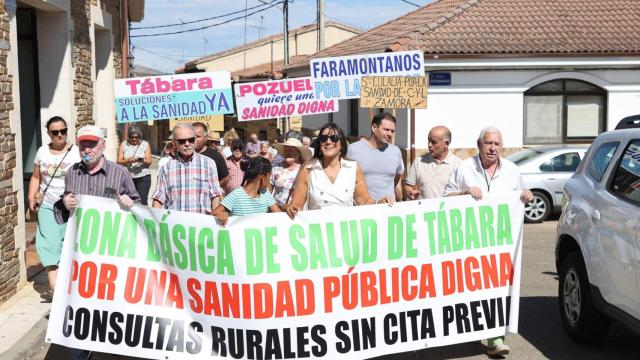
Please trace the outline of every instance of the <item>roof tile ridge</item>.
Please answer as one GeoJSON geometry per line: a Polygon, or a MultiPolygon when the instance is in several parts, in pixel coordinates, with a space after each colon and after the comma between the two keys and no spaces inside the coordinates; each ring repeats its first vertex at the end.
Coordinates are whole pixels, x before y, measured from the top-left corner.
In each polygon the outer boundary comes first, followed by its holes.
{"type": "MultiPolygon", "coordinates": [[[[439,18],[431,22],[426,24],[429,29],[428,31],[432,31],[441,26],[442,26],[450,21],[454,18],[463,13],[470,8],[481,2],[483,0],[465,0],[459,5],[454,8],[446,14],[439,18]]],[[[421,33],[423,36],[427,31],[423,32],[415,31],[421,33]]]]}
{"type": "Polygon", "coordinates": [[[417,40],[419,37],[423,36],[428,32],[433,31],[439,27],[442,26],[450,21],[455,17],[463,13],[468,9],[482,1],[483,0],[465,0],[446,14],[435,20],[426,24],[429,30],[422,31],[415,29],[409,31],[400,36],[397,41],[389,45],[387,49],[393,51],[410,50],[418,47],[412,45],[413,41],[417,40]]]}

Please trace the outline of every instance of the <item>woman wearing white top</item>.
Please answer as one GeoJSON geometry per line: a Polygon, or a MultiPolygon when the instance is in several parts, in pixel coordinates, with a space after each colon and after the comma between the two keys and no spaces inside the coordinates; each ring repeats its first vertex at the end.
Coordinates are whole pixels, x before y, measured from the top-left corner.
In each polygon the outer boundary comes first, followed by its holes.
{"type": "Polygon", "coordinates": [[[30,210],[38,213],[38,224],[36,234],[36,249],[42,265],[45,267],[51,289],[54,290],[58,265],[61,253],[66,224],[58,224],[55,220],[54,215],[53,204],[60,199],[65,187],[64,181],[66,172],[73,164],[80,161],[79,149],[67,142],[67,125],[64,119],[58,116],[54,116],[46,123],[47,133],[51,139],[51,143],[40,147],[34,159],[33,173],[29,183],[28,196],[30,210]]]}
{"type": "Polygon", "coordinates": [[[303,165],[303,170],[298,173],[294,186],[291,203],[284,208],[292,219],[307,203],[307,209],[311,210],[334,206],[349,206],[382,203],[393,203],[393,198],[385,197],[375,200],[369,195],[362,170],[356,162],[345,159],[347,151],[347,143],[343,131],[333,123],[328,123],[320,128],[318,139],[314,147],[314,155],[312,159],[303,165]]]}

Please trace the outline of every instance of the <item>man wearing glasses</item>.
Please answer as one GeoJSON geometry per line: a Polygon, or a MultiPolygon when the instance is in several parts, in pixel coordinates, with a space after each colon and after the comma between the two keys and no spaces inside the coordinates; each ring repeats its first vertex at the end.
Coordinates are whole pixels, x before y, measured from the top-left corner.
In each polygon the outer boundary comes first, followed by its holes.
{"type": "Polygon", "coordinates": [[[179,123],[173,129],[172,140],[176,149],[176,156],[170,160],[159,170],[156,190],[152,197],[153,201],[152,207],[159,208],[206,214],[210,214],[220,202],[222,191],[219,184],[215,162],[209,158],[195,152],[196,137],[194,128],[189,124],[179,123]]]}

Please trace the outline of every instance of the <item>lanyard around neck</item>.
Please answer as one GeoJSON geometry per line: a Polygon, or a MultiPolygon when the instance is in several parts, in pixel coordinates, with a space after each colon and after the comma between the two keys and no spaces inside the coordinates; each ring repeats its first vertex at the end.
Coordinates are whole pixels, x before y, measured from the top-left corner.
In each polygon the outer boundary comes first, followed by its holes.
{"type": "Polygon", "coordinates": [[[500,162],[499,159],[495,170],[490,178],[487,175],[486,171],[482,165],[482,163],[481,162],[481,167],[483,171],[484,178],[487,186],[487,192],[490,192],[490,187],[493,180],[500,167],[500,162]]]}

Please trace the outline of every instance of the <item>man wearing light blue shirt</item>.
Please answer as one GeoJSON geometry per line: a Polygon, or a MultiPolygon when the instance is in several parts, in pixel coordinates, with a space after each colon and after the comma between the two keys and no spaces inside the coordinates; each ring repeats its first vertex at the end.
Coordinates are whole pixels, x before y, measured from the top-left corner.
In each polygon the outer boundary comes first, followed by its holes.
{"type": "Polygon", "coordinates": [[[369,194],[374,198],[381,198],[385,196],[390,196],[400,202],[401,197],[397,196],[396,188],[404,171],[404,164],[401,152],[399,148],[391,143],[396,129],[396,120],[394,116],[387,112],[383,112],[374,116],[371,125],[371,137],[367,140],[361,140],[348,146],[347,158],[357,161],[363,171],[369,194]]]}

